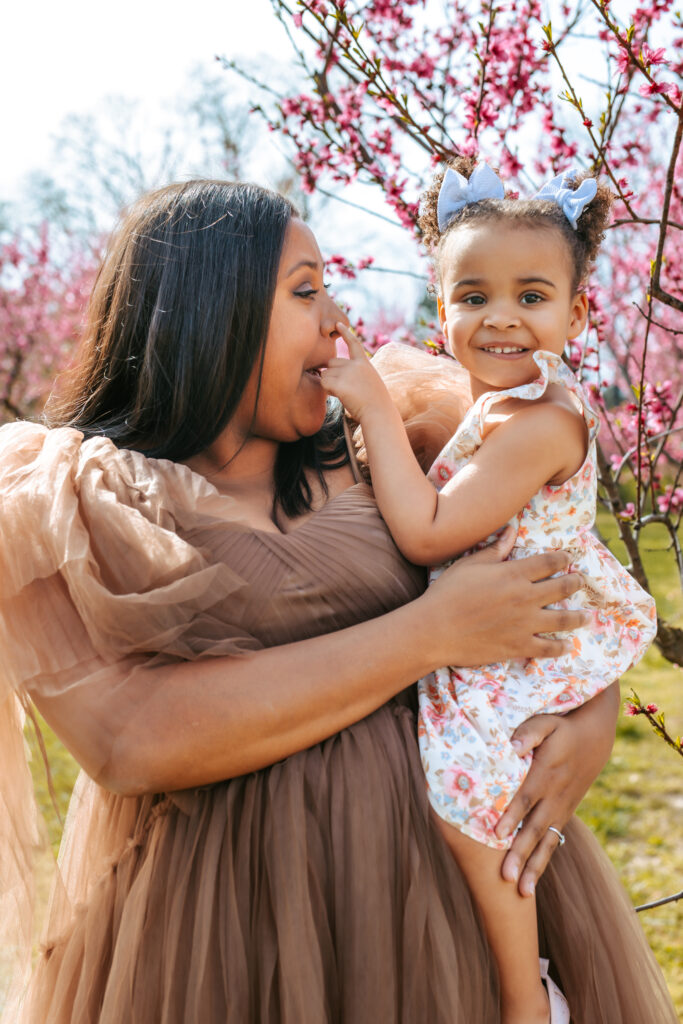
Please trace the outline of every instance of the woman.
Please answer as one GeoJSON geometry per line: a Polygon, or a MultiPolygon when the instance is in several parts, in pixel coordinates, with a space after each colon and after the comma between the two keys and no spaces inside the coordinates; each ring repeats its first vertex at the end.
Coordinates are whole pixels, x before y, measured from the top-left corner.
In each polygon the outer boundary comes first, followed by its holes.
{"type": "MultiPolygon", "coordinates": [[[[465,886],[429,819],[409,697],[396,697],[417,678],[441,666],[556,652],[565,641],[535,635],[577,627],[581,614],[544,609],[577,589],[581,581],[561,572],[569,560],[561,553],[505,564],[506,544],[454,566],[425,594],[423,574],[400,559],[366,485],[356,481],[339,422],[328,417],[319,374],[333,354],[339,311],[325,293],[316,241],[285,199],[252,186],[190,181],[142,198],[115,235],[95,287],[84,345],[71,382],[49,414],[53,429],[17,423],[0,431],[2,645],[8,656],[2,682],[30,698],[83,766],[69,812],[45,942],[21,1019],[36,1024],[163,1024],[273,1022],[494,1022],[498,1018],[495,976],[465,886]]],[[[663,982],[608,866],[584,829],[569,823],[566,843],[539,885],[542,939],[579,1022],[662,1022],[670,1010],[663,982]],[[592,924],[579,938],[573,928],[590,902],[592,924]],[[565,966],[567,935],[581,952],[565,966]]],[[[613,688],[565,718],[529,722],[519,731],[522,747],[537,747],[534,769],[499,826],[510,831],[525,817],[504,870],[525,891],[539,877],[569,816],[608,755],[618,699],[613,688]]],[[[439,397],[438,377],[447,368],[418,358],[412,393],[403,394],[426,457],[437,442],[429,417],[450,432],[458,413],[439,397]]],[[[18,747],[1,746],[13,767],[14,870],[32,837],[17,797],[18,747]]],[[[9,733],[15,701],[5,697],[5,730],[9,733]]]]}

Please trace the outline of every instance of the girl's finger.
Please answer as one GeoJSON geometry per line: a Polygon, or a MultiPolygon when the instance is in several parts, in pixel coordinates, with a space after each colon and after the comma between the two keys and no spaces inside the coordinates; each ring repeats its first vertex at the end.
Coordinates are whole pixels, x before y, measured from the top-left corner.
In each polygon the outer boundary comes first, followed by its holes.
{"type": "Polygon", "coordinates": [[[349,350],[349,358],[353,360],[361,358],[365,360],[368,356],[360,341],[350,327],[340,321],[336,323],[336,328],[346,343],[349,350]]]}

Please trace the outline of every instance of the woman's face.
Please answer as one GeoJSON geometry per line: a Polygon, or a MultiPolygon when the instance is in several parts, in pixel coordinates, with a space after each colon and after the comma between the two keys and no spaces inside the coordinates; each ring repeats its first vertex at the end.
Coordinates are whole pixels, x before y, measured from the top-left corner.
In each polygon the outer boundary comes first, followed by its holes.
{"type": "Polygon", "coordinates": [[[322,425],[326,410],[326,395],[320,383],[320,372],[335,355],[336,322],[348,323],[347,318],[327,294],[323,281],[323,261],[313,233],[300,219],[292,218],[287,229],[279,267],[260,383],[258,388],[258,368],[254,370],[235,417],[247,436],[279,441],[292,441],[316,433],[322,425]],[[253,412],[258,390],[258,399],[255,416],[253,412]]]}

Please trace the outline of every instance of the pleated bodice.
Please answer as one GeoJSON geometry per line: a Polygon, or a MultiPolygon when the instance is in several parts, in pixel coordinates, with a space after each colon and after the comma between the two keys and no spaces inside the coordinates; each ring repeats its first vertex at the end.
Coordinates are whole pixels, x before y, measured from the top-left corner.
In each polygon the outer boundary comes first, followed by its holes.
{"type": "Polygon", "coordinates": [[[210,562],[222,562],[247,582],[213,610],[233,627],[256,638],[265,648],[332,632],[389,611],[419,595],[425,584],[425,572],[405,561],[398,551],[375,504],[370,486],[359,482],[333,498],[287,533],[234,526],[225,532],[212,525],[188,530],[182,535],[194,547],[203,551],[210,562]]]}

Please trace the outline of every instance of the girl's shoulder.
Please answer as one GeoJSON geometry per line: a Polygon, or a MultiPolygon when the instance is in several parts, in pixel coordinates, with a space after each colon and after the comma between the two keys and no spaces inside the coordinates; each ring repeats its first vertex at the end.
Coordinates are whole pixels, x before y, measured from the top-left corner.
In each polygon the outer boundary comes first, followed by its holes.
{"type": "Polygon", "coordinates": [[[585,435],[586,426],[581,403],[562,384],[548,383],[542,394],[533,398],[522,398],[515,396],[506,396],[487,406],[482,415],[482,439],[486,438],[493,430],[513,419],[521,426],[523,422],[531,429],[547,424],[551,428],[555,423],[560,427],[574,419],[585,435]]]}

